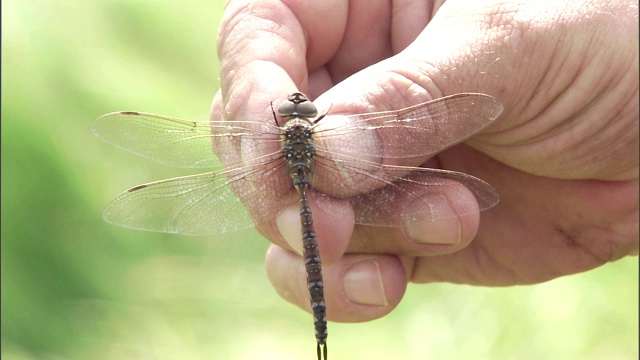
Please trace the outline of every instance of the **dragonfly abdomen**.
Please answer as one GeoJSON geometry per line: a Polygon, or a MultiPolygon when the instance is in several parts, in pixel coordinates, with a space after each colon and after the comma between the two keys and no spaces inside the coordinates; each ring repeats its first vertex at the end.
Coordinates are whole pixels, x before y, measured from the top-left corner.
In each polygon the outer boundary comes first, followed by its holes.
{"type": "Polygon", "coordinates": [[[300,215],[302,230],[303,253],[307,280],[308,289],[310,296],[310,302],[314,318],[315,335],[318,344],[324,346],[327,338],[327,330],[326,307],[324,297],[324,287],[322,275],[322,268],[316,233],[313,224],[313,219],[306,192],[307,185],[303,175],[303,180],[296,187],[300,196],[300,215]]]}

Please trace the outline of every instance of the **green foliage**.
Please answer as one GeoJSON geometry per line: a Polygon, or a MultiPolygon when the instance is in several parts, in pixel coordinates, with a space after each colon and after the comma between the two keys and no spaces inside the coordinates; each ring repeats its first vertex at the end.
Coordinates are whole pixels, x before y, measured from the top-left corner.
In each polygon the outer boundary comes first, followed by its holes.
{"type": "MultiPolygon", "coordinates": [[[[185,174],[182,170],[166,169],[101,143],[89,134],[90,123],[101,114],[118,110],[138,110],[195,120],[207,118],[211,99],[218,86],[218,66],[215,52],[217,28],[223,7],[222,1],[143,1],[123,0],[57,2],[53,1],[3,1],[2,65],[2,359],[256,359],[285,359],[314,358],[311,316],[288,305],[273,292],[263,270],[262,260],[268,244],[253,231],[217,239],[189,238],[118,229],[102,222],[101,211],[108,200],[127,187],[144,182],[185,174]]],[[[400,307],[391,316],[366,324],[330,324],[331,358],[404,359],[630,359],[638,357],[638,258],[629,258],[596,270],[535,286],[500,289],[445,285],[412,286],[400,307]]]]}

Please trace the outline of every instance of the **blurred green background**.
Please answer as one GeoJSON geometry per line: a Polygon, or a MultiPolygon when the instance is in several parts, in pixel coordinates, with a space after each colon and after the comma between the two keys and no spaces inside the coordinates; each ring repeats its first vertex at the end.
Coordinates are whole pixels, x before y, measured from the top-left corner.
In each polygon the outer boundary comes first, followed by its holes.
{"type": "MultiPolygon", "coordinates": [[[[92,137],[89,124],[101,114],[118,110],[139,110],[190,119],[207,119],[210,101],[218,86],[216,36],[224,1],[111,0],[97,1],[2,1],[2,359],[314,359],[315,346],[310,315],[282,301],[270,287],[262,263],[268,243],[251,230],[217,239],[183,237],[119,229],[103,222],[100,214],[107,201],[123,190],[139,183],[185,174],[180,170],[165,168],[116,149],[92,137]]],[[[332,359],[638,359],[638,258],[628,258],[592,271],[534,286],[506,288],[479,288],[441,284],[411,287],[398,309],[384,319],[362,324],[330,324],[330,355],[332,359]]]]}

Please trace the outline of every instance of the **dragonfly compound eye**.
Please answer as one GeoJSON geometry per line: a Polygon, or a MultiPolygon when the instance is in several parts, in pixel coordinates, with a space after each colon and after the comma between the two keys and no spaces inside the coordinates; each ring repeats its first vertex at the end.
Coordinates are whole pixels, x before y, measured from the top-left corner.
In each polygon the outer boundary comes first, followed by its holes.
{"type": "Polygon", "coordinates": [[[312,118],[317,116],[317,109],[313,103],[311,102],[306,101],[299,104],[297,104],[297,110],[296,108],[297,115],[301,116],[302,117],[312,118]]]}
{"type": "Polygon", "coordinates": [[[296,93],[291,95],[290,95],[287,102],[285,102],[279,106],[278,111],[279,115],[283,117],[296,116],[308,118],[312,118],[317,116],[317,109],[313,103],[309,101],[305,95],[300,93],[296,93]]]}

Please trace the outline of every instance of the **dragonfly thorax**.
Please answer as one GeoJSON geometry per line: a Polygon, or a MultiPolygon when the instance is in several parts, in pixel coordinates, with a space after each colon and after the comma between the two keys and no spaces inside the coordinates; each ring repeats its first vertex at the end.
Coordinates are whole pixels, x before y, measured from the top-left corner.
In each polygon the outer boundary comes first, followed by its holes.
{"type": "Polygon", "coordinates": [[[298,185],[307,181],[306,176],[313,172],[313,164],[312,159],[316,151],[313,142],[313,134],[312,132],[313,120],[317,115],[317,109],[313,103],[302,93],[295,93],[288,96],[287,101],[281,104],[278,109],[278,115],[286,119],[283,127],[282,140],[282,154],[286,161],[286,171],[294,179],[294,185],[298,185]]]}
{"type": "Polygon", "coordinates": [[[307,175],[313,172],[313,164],[312,160],[316,151],[313,142],[313,136],[311,128],[310,121],[304,118],[293,117],[285,125],[282,137],[283,144],[282,147],[282,154],[286,161],[286,169],[288,174],[295,180],[307,175]]]}

